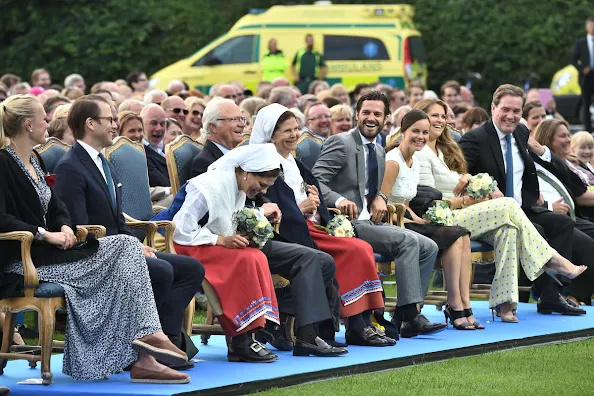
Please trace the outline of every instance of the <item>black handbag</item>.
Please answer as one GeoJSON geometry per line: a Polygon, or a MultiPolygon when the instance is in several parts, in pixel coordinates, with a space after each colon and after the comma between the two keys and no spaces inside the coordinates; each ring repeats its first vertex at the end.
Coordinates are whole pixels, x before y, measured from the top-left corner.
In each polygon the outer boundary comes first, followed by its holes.
{"type": "Polygon", "coordinates": [[[417,188],[417,195],[409,203],[409,207],[414,213],[420,217],[426,213],[428,209],[434,205],[434,201],[443,199],[442,193],[438,190],[432,187],[419,185],[417,188]]]}

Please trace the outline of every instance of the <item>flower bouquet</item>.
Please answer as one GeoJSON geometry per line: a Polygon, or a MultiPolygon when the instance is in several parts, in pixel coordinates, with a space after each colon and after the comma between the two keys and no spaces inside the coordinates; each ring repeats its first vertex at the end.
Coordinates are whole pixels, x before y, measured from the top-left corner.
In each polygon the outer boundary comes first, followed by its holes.
{"type": "Polygon", "coordinates": [[[476,175],[469,178],[467,188],[466,186],[466,191],[468,195],[476,200],[482,199],[489,194],[496,190],[498,185],[496,180],[493,179],[489,174],[485,173],[480,173],[476,175]]]}
{"type": "Polygon", "coordinates": [[[424,219],[429,220],[433,224],[448,226],[454,226],[454,214],[446,201],[437,201],[434,206],[430,207],[427,211],[423,216],[424,219]]]}
{"type": "Polygon", "coordinates": [[[336,215],[328,222],[326,227],[318,226],[315,228],[325,231],[330,235],[335,237],[348,238],[354,237],[354,229],[351,223],[346,215],[336,215]]]}
{"type": "Polygon", "coordinates": [[[268,220],[261,211],[255,208],[244,208],[234,213],[233,219],[237,226],[237,232],[241,235],[247,238],[250,242],[250,246],[262,249],[266,244],[274,235],[272,226],[268,220]]]}

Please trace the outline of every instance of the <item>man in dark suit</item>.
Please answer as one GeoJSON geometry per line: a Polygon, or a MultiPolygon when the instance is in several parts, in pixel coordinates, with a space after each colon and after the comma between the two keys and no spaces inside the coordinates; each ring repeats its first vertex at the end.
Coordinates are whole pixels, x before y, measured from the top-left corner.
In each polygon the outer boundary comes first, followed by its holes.
{"type": "MultiPolygon", "coordinates": [[[[544,201],[541,196],[534,163],[529,152],[529,145],[540,157],[547,154],[544,148],[537,149],[534,141],[529,139],[529,130],[520,123],[524,98],[523,89],[512,85],[506,84],[499,87],[494,93],[491,107],[492,120],[483,125],[464,134],[459,143],[465,156],[470,174],[487,173],[496,180],[500,189],[492,194],[492,199],[505,196],[515,198],[523,209],[527,216],[555,250],[564,257],[571,259],[572,255],[574,225],[570,218],[550,211],[543,205],[544,201]]],[[[560,293],[553,279],[546,275],[542,275],[534,282],[533,289],[539,298],[537,310],[541,312],[556,312],[564,314],[585,314],[585,312],[567,301],[560,293]]]]}
{"type": "MultiPolygon", "coordinates": [[[[68,123],[77,141],[56,167],[57,180],[54,189],[60,199],[66,204],[72,220],[76,224],[98,224],[106,227],[107,236],[121,234],[134,235],[125,223],[122,211],[121,185],[117,180],[113,169],[100,151],[111,144],[111,134],[116,128],[116,122],[112,116],[111,107],[108,101],[98,95],[89,95],[80,98],[74,102],[69,112],[68,123]]],[[[200,288],[205,274],[203,266],[194,258],[165,253],[157,253],[154,249],[144,246],[143,248],[151,278],[155,301],[160,317],[162,328],[174,343],[179,340],[184,310],[194,295],[200,288]]]]}
{"type": "Polygon", "coordinates": [[[586,22],[587,35],[581,37],[576,40],[575,48],[572,57],[572,64],[578,71],[582,97],[582,117],[585,128],[588,132],[593,132],[591,120],[590,107],[592,103],[592,96],[594,93],[594,17],[589,17],[586,22]]]}
{"type": "Polygon", "coordinates": [[[140,114],[143,122],[145,141],[144,141],[149,178],[149,183],[151,187],[170,187],[170,182],[165,155],[165,149],[163,145],[163,138],[165,131],[165,112],[162,107],[156,104],[149,104],[143,108],[140,114]]]}

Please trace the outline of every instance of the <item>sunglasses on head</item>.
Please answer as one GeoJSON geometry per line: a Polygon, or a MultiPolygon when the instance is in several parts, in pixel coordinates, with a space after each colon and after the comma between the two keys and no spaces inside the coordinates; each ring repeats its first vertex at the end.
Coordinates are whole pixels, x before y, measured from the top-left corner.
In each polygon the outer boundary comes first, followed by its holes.
{"type": "Polygon", "coordinates": [[[169,108],[164,110],[169,111],[171,111],[176,114],[180,114],[182,111],[184,115],[188,115],[188,113],[189,113],[187,109],[177,108],[169,108]]]}

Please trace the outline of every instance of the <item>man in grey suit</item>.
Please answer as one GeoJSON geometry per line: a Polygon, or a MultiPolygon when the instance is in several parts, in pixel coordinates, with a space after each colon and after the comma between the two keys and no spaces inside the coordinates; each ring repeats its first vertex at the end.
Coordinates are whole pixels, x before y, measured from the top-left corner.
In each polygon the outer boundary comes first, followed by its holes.
{"type": "Polygon", "coordinates": [[[429,286],[430,275],[438,252],[438,247],[432,240],[407,229],[380,223],[387,212],[387,197],[379,190],[383,179],[385,163],[385,150],[375,142],[389,112],[389,100],[382,92],[373,91],[360,97],[356,106],[357,127],[346,133],[331,136],[324,144],[319,157],[313,169],[313,173],[319,182],[324,199],[329,205],[334,205],[352,219],[358,237],[368,242],[376,253],[393,257],[397,263],[396,270],[398,306],[395,312],[395,320],[397,325],[401,323],[400,335],[405,338],[438,332],[444,329],[446,325],[430,323],[417,309],[417,304],[422,303],[429,286]]]}

